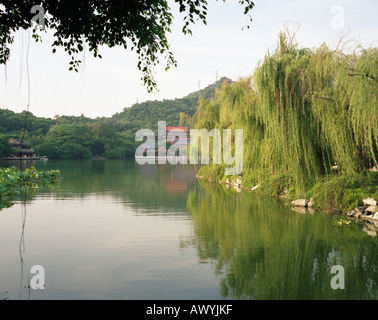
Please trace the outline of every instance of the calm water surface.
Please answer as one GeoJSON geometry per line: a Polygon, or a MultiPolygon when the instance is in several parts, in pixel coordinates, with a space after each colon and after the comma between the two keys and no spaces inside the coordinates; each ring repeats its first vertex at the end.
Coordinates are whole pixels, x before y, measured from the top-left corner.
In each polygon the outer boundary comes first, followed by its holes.
{"type": "Polygon", "coordinates": [[[217,184],[209,184],[196,181],[196,169],[192,166],[150,165],[140,166],[133,161],[50,161],[33,163],[39,169],[60,169],[64,177],[63,181],[49,188],[40,189],[32,195],[22,195],[13,206],[0,212],[0,299],[242,299],[378,299],[378,238],[373,224],[353,223],[340,227],[336,223],[341,217],[320,212],[302,214],[294,211],[279,200],[266,198],[243,191],[239,193],[217,184]],[[29,280],[35,275],[29,272],[34,265],[42,265],[45,271],[45,290],[28,289],[29,280]],[[334,290],[331,286],[331,267],[338,264],[344,268],[345,289],[334,290]]]}

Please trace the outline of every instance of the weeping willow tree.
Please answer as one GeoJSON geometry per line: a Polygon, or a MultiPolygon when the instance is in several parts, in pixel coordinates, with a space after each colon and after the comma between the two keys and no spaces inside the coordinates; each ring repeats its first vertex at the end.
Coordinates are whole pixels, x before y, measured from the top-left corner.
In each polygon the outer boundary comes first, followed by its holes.
{"type": "Polygon", "coordinates": [[[332,167],[336,162],[339,171],[348,174],[362,171],[377,164],[378,136],[378,48],[363,49],[358,46],[347,54],[341,49],[332,50],[325,44],[315,49],[301,49],[285,34],[281,32],[276,50],[272,53],[268,52],[263,61],[259,63],[253,77],[242,79],[231,84],[226,84],[216,94],[215,98],[209,101],[202,101],[194,118],[196,128],[233,128],[244,129],[244,175],[252,173],[259,182],[271,176],[283,174],[290,176],[297,190],[301,192],[317,181],[318,178],[331,173],[332,167]]]}
{"type": "Polygon", "coordinates": [[[299,50],[296,45],[289,46],[285,34],[281,34],[279,45],[273,54],[267,54],[264,60],[257,69],[254,75],[255,89],[257,93],[256,117],[263,125],[265,129],[264,136],[260,148],[260,157],[257,168],[263,175],[270,174],[274,175],[279,172],[288,172],[292,175],[297,187],[302,189],[324,171],[330,161],[329,156],[330,151],[322,148],[319,136],[320,127],[312,112],[311,97],[309,85],[311,78],[307,71],[314,52],[305,49],[299,50]]]}
{"type": "Polygon", "coordinates": [[[347,172],[360,171],[377,163],[378,135],[378,48],[372,48],[367,50],[361,49],[357,52],[347,55],[340,51],[332,51],[324,45],[312,57],[308,69],[312,76],[310,84],[312,112],[321,129],[318,133],[321,142],[326,144],[331,151],[331,155],[341,169],[347,172]]]}

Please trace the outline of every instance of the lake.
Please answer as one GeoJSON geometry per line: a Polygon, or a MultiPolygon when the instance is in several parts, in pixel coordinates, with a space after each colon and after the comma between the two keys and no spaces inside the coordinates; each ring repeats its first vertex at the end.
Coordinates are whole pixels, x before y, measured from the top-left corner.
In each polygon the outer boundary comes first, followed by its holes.
{"type": "Polygon", "coordinates": [[[38,169],[59,169],[65,178],[51,187],[41,188],[32,194],[22,194],[12,207],[0,211],[0,299],[144,299],[197,299],[378,299],[378,238],[373,224],[368,222],[355,222],[339,225],[341,216],[317,211],[305,214],[294,211],[280,199],[264,197],[245,191],[237,192],[219,184],[209,184],[196,179],[197,168],[192,165],[139,165],[133,160],[49,161],[32,163],[38,169]],[[28,284],[39,273],[31,272],[32,266],[43,266],[45,289],[31,289],[28,284]],[[334,281],[345,288],[334,288],[334,281]]]}

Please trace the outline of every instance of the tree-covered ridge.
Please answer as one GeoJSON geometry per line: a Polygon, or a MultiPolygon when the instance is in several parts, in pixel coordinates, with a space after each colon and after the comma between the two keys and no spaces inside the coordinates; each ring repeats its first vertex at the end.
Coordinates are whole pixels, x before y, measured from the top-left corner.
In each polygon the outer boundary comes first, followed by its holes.
{"type": "Polygon", "coordinates": [[[219,80],[203,89],[193,92],[182,98],[177,98],[172,100],[154,101],[148,101],[141,103],[134,104],[131,108],[124,108],[122,112],[114,115],[109,119],[105,119],[115,130],[132,134],[143,128],[147,128],[153,130],[157,130],[158,121],[166,121],[169,126],[180,126],[180,119],[186,116],[191,117],[196,113],[199,99],[209,99],[215,95],[215,90],[221,87],[224,82],[230,82],[231,80],[226,77],[219,78],[219,80]]]}
{"type": "MultiPolygon", "coordinates": [[[[296,190],[303,192],[325,175],[330,174],[336,162],[338,172],[348,174],[359,173],[377,164],[378,156],[378,48],[363,49],[359,47],[347,54],[341,49],[333,50],[324,44],[316,49],[302,49],[290,42],[285,34],[281,34],[277,50],[267,54],[256,70],[253,76],[222,87],[213,100],[201,101],[197,113],[193,118],[197,128],[231,128],[244,129],[244,177],[252,184],[256,184],[272,177],[283,175],[287,181],[286,186],[295,186],[296,190]]],[[[213,165],[211,172],[215,179],[221,179],[223,170],[213,165]]]]}
{"type": "Polygon", "coordinates": [[[159,121],[166,121],[168,126],[177,126],[192,116],[197,110],[199,97],[208,99],[214,96],[216,89],[221,87],[225,81],[231,82],[229,78],[224,77],[203,89],[192,93],[180,99],[157,101],[149,101],[136,104],[109,118],[104,117],[93,119],[83,116],[57,116],[53,119],[37,117],[30,112],[25,111],[18,113],[4,109],[0,109],[0,157],[10,152],[7,140],[11,138],[23,138],[32,144],[38,155],[47,156],[52,159],[88,158],[95,156],[111,158],[118,158],[133,157],[136,151],[135,134],[140,129],[147,128],[155,130],[159,121]]]}

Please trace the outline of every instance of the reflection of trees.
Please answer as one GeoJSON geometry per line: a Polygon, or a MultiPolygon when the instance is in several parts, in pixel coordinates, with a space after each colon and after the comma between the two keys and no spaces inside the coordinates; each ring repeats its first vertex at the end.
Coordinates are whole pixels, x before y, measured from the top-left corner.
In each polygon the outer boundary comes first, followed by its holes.
{"type": "Polygon", "coordinates": [[[16,200],[20,201],[23,203],[29,201],[33,199],[35,195],[37,190],[40,189],[48,188],[53,189],[55,184],[60,183],[58,182],[54,182],[52,183],[45,183],[44,185],[36,187],[32,187],[26,186],[20,188],[20,190],[21,194],[15,196],[10,199],[4,200],[0,199],[0,211],[5,208],[7,208],[12,207],[15,203],[16,200]]]}
{"type": "Polygon", "coordinates": [[[377,239],[368,237],[357,223],[347,228],[340,228],[334,223],[335,217],[321,214],[311,215],[300,215],[285,207],[278,200],[264,198],[248,193],[236,193],[225,190],[223,186],[201,183],[201,188],[192,191],[188,196],[187,205],[193,216],[196,239],[191,242],[197,249],[199,257],[203,262],[209,260],[215,264],[215,272],[221,275],[220,289],[222,296],[243,299],[377,299],[378,272],[376,268],[378,260],[377,239]],[[331,266],[341,264],[345,269],[345,280],[346,290],[333,290],[330,286],[330,279],[335,275],[330,274],[331,266]]]}
{"type": "Polygon", "coordinates": [[[70,160],[66,161],[49,161],[48,166],[59,168],[64,178],[63,182],[59,186],[53,193],[59,198],[72,197],[85,197],[91,194],[102,195],[109,195],[136,209],[149,210],[154,210],[158,209],[168,211],[186,211],[186,197],[187,193],[196,182],[195,173],[193,166],[187,165],[139,165],[133,160],[117,160],[95,161],[89,160],[75,161],[70,160]]]}
{"type": "MultiPolygon", "coordinates": [[[[159,211],[186,212],[186,196],[196,182],[196,169],[191,165],[173,165],[169,164],[163,165],[139,165],[133,160],[61,160],[57,161],[51,160],[45,162],[41,161],[31,164],[38,169],[44,170],[55,169],[59,169],[65,179],[52,190],[51,185],[47,190],[47,194],[52,194],[58,198],[84,198],[93,194],[100,195],[110,195],[120,201],[137,210],[159,211]]],[[[40,193],[45,191],[41,188],[40,193]]]]}
{"type": "Polygon", "coordinates": [[[20,170],[22,171],[28,168],[35,167],[37,162],[36,160],[16,160],[18,161],[10,160],[4,160],[0,161],[0,166],[9,167],[15,167],[20,170]]]}

